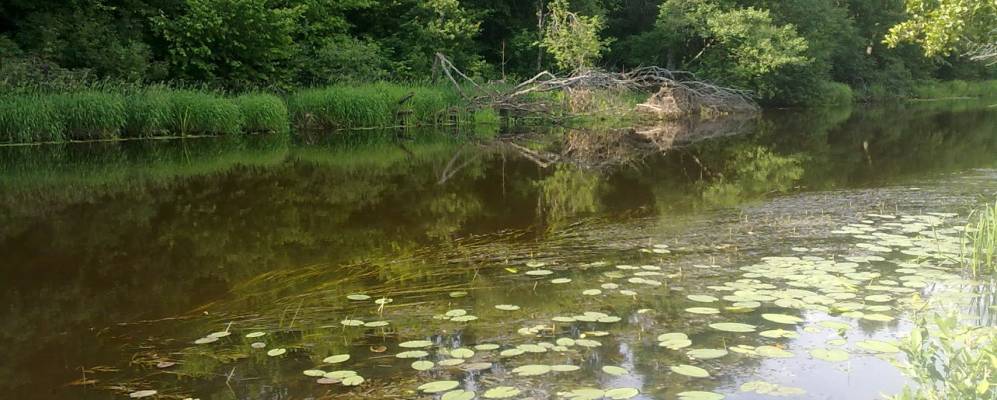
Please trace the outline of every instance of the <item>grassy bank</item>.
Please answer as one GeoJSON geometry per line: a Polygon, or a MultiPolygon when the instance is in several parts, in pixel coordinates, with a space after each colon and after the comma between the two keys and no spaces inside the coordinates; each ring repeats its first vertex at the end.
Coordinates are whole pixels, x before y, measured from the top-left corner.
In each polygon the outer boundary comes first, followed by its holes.
{"type": "Polygon", "coordinates": [[[254,133],[270,133],[287,134],[293,129],[300,132],[360,128],[400,126],[430,126],[466,123],[475,120],[488,121],[496,119],[490,112],[471,112],[457,93],[451,87],[376,83],[353,86],[335,86],[297,91],[284,98],[264,93],[254,93],[232,96],[210,91],[160,87],[109,89],[87,89],[66,93],[24,93],[0,95],[0,143],[56,142],[105,139],[232,135],[254,133]]]}
{"type": "Polygon", "coordinates": [[[974,219],[967,227],[963,243],[965,262],[974,275],[997,274],[997,202],[993,205],[986,207],[974,215],[974,219]]]}

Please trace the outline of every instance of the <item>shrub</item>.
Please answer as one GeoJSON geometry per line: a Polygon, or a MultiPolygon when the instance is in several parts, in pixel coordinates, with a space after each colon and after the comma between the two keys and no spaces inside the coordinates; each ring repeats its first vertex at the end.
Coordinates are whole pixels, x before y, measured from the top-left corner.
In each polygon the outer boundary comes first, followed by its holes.
{"type": "Polygon", "coordinates": [[[125,125],[126,119],[125,104],[121,95],[113,93],[105,93],[93,91],[85,91],[83,92],[62,94],[55,96],[55,106],[62,120],[66,136],[71,139],[83,139],[112,138],[117,137],[125,125]]]}
{"type": "Polygon", "coordinates": [[[289,132],[289,117],[287,107],[282,99],[272,95],[262,94],[251,94],[241,96],[235,99],[235,103],[239,107],[243,120],[243,132],[260,132],[285,134],[289,132]]]}
{"type": "Polygon", "coordinates": [[[171,133],[182,136],[191,135],[206,135],[237,134],[241,132],[243,123],[243,118],[238,106],[231,100],[209,93],[184,90],[171,93],[170,98],[170,112],[167,127],[171,133]]]}
{"type": "Polygon", "coordinates": [[[15,96],[0,96],[0,140],[11,142],[24,143],[36,141],[63,141],[64,122],[59,116],[56,106],[50,97],[35,95],[17,95],[15,96]]]}

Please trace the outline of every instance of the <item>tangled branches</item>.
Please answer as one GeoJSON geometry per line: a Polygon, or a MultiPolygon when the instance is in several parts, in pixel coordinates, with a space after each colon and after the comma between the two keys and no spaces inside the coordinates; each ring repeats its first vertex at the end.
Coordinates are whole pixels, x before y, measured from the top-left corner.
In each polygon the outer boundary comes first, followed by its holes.
{"type": "MultiPolygon", "coordinates": [[[[643,67],[624,72],[610,72],[594,70],[581,71],[564,78],[558,77],[548,71],[544,71],[509,89],[481,86],[456,68],[444,55],[438,53],[434,69],[441,72],[455,85],[462,95],[478,105],[518,111],[525,113],[541,113],[550,111],[550,105],[534,100],[536,94],[555,92],[572,92],[584,90],[634,90],[659,91],[658,97],[662,91],[682,96],[681,102],[683,106],[667,112],[686,114],[699,111],[703,108],[721,113],[755,112],[758,108],[750,91],[736,89],[719,86],[697,79],[695,75],[688,72],[672,71],[658,67],[643,67]]],[[[646,109],[661,111],[662,107],[649,102],[640,105],[646,109]]]]}

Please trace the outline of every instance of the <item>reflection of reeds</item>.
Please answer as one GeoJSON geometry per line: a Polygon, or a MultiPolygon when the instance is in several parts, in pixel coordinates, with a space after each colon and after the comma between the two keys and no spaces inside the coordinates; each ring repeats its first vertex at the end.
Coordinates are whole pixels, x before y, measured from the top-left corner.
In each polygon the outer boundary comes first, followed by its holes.
{"type": "Polygon", "coordinates": [[[966,262],[975,275],[983,273],[997,273],[997,202],[992,206],[988,206],[976,214],[976,219],[967,228],[963,243],[966,262]]]}

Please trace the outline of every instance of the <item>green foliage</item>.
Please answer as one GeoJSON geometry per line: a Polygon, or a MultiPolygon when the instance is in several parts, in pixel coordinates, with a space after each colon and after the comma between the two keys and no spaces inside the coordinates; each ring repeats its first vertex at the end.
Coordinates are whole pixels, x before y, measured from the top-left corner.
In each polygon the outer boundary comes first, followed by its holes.
{"type": "Polygon", "coordinates": [[[302,14],[302,8],[270,8],[267,0],[185,0],[185,13],[173,18],[163,15],[154,18],[155,28],[168,44],[168,60],[174,75],[182,79],[195,81],[220,82],[231,87],[254,87],[287,83],[289,74],[288,63],[296,51],[292,36],[302,14]]]}
{"type": "Polygon", "coordinates": [[[592,68],[602,52],[611,41],[599,37],[604,25],[602,18],[598,16],[583,16],[569,11],[569,5],[567,0],[553,0],[548,4],[547,21],[541,46],[553,55],[558,67],[565,70],[580,70],[592,68]]]}
{"type": "MultiPolygon", "coordinates": [[[[920,44],[927,56],[947,55],[953,52],[972,51],[983,45],[994,46],[997,42],[997,2],[990,0],[906,0],[906,10],[910,18],[892,27],[884,40],[889,46],[894,47],[904,42],[920,44]]],[[[997,52],[992,57],[997,58],[997,52]]]]}
{"type": "Polygon", "coordinates": [[[243,121],[243,131],[250,133],[270,133],[287,134],[290,128],[289,123],[289,116],[287,108],[283,100],[273,95],[261,94],[249,94],[237,97],[234,100],[242,115],[243,121]]]}
{"type": "Polygon", "coordinates": [[[986,207],[980,212],[975,215],[975,222],[970,224],[967,228],[963,244],[966,262],[975,275],[987,273],[997,275],[997,202],[991,207],[986,207]]]}
{"type": "Polygon", "coordinates": [[[54,102],[50,96],[31,95],[0,95],[0,140],[8,142],[23,143],[35,141],[59,141],[63,139],[64,123],[54,102]]]}
{"type": "Polygon", "coordinates": [[[942,315],[932,314],[921,318],[915,328],[901,346],[909,364],[905,372],[914,380],[916,386],[909,386],[893,400],[977,400],[997,398],[995,375],[997,371],[997,327],[975,327],[963,325],[955,314],[942,315]]]}
{"type": "Polygon", "coordinates": [[[65,131],[65,136],[71,139],[104,139],[117,137],[126,122],[125,104],[122,95],[115,93],[105,93],[94,91],[84,91],[58,95],[54,97],[54,103],[58,113],[63,120],[63,127],[65,131]]]}
{"type": "Polygon", "coordinates": [[[295,64],[300,71],[298,80],[308,84],[325,85],[334,83],[381,81],[389,76],[390,64],[380,45],[374,41],[358,39],[345,35],[337,35],[332,37],[322,39],[315,44],[316,48],[306,52],[300,52],[295,64]]]}
{"type": "Polygon", "coordinates": [[[169,131],[169,120],[172,113],[171,108],[170,95],[167,90],[159,88],[150,88],[128,93],[125,97],[125,106],[126,120],[122,135],[126,137],[149,137],[167,135],[169,131]]]}
{"type": "Polygon", "coordinates": [[[992,98],[997,97],[997,80],[970,82],[959,80],[954,80],[950,81],[939,81],[921,82],[913,86],[912,91],[913,96],[922,99],[934,99],[962,97],[992,98]]]}

